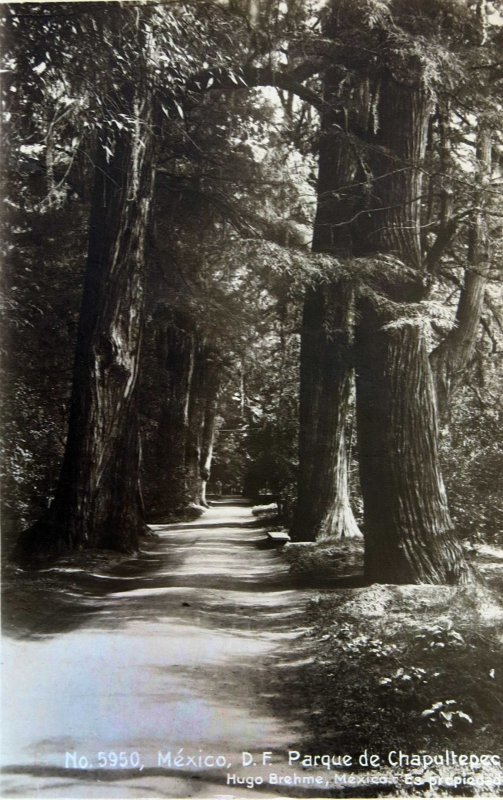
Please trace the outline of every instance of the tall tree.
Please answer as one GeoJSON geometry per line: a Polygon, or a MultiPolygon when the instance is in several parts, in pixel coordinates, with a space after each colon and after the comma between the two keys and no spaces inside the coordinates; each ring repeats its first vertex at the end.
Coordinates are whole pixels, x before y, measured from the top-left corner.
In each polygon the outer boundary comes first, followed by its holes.
{"type": "MultiPolygon", "coordinates": [[[[145,273],[145,242],[154,187],[156,134],[160,123],[160,109],[155,97],[156,77],[153,66],[157,47],[165,45],[177,23],[170,11],[151,9],[106,8],[97,12],[98,19],[90,20],[116,59],[126,41],[123,70],[118,59],[100,101],[101,118],[97,132],[87,260],[75,358],[69,428],[64,459],[54,499],[47,513],[20,537],[17,549],[19,558],[39,558],[85,547],[106,546],[125,551],[133,551],[144,528],[138,494],[139,443],[136,422],[136,389],[144,319],[145,273]]],[[[183,65],[171,69],[178,77],[183,65]]]]}
{"type": "Polygon", "coordinates": [[[256,103],[248,96],[235,97],[230,105],[224,97],[210,97],[200,92],[184,99],[183,122],[171,136],[163,138],[156,190],[156,200],[150,254],[148,308],[155,331],[156,373],[151,375],[152,364],[145,369],[142,417],[145,460],[143,475],[147,511],[156,517],[179,513],[190,503],[204,504],[204,491],[210,467],[221,364],[220,352],[232,347],[233,329],[218,316],[225,315],[225,287],[220,288],[220,297],[216,298],[217,280],[213,274],[219,267],[217,254],[239,233],[249,232],[247,217],[258,202],[250,199],[258,180],[259,169],[253,160],[246,130],[252,120],[262,124],[256,103]]]}
{"type": "MultiPolygon", "coordinates": [[[[144,257],[145,235],[152,196],[154,174],[152,166],[154,107],[151,88],[146,84],[135,87],[126,83],[111,100],[107,122],[116,112],[133,121],[120,130],[98,138],[86,273],[79,325],[68,437],[62,469],[54,500],[46,516],[27,531],[20,541],[21,549],[46,555],[87,546],[108,546],[128,550],[135,549],[143,526],[137,494],[137,477],[130,464],[138,461],[138,435],[136,427],[135,391],[143,323],[142,314],[144,291],[144,257]]],[[[138,43],[142,49],[146,46],[140,35],[138,43]]]]}
{"type": "MultiPolygon", "coordinates": [[[[491,232],[494,201],[491,183],[493,176],[492,152],[494,139],[497,135],[497,122],[501,117],[501,108],[498,104],[490,106],[490,92],[483,86],[470,86],[471,93],[478,87],[480,99],[485,102],[480,111],[476,126],[471,126],[469,141],[473,148],[473,182],[461,208],[451,200],[449,211],[443,221],[437,241],[441,242],[444,251],[456,237],[460,239],[459,230],[464,221],[466,249],[459,257],[466,262],[453,324],[448,333],[431,354],[431,360],[435,375],[441,419],[448,419],[451,401],[463,384],[475,351],[487,285],[490,277],[493,258],[491,243],[495,236],[491,232]]],[[[456,182],[454,144],[451,140],[456,138],[455,127],[448,117],[444,125],[444,145],[449,161],[451,182],[456,182]]],[[[484,29],[480,36],[480,45],[484,44],[484,29]]],[[[437,264],[428,264],[434,271],[437,264]]],[[[456,136],[460,137],[459,124],[456,136]]],[[[466,170],[461,177],[466,179],[466,170]]]]}
{"type": "MultiPolygon", "coordinates": [[[[422,174],[429,119],[432,112],[434,79],[442,65],[446,65],[450,46],[464,42],[476,23],[468,10],[457,28],[446,4],[442,40],[430,9],[411,15],[399,3],[341,2],[330,3],[324,34],[339,42],[353,41],[350,59],[339,49],[338,66],[345,69],[344,83],[353,87],[352,107],[336,94],[330,97],[331,105],[343,110],[338,120],[332,111],[332,165],[339,166],[343,152],[335,133],[346,137],[346,171],[329,187],[332,207],[325,223],[332,239],[331,245],[351,256],[365,259],[367,270],[375,257],[381,262],[359,291],[356,309],[356,342],[358,447],[365,512],[365,568],[368,581],[410,581],[453,582],[466,579],[469,571],[450,519],[439,465],[436,396],[429,362],[425,327],[417,312],[410,311],[425,298],[428,278],[421,248],[422,174]],[[351,203],[351,189],[359,188],[358,195],[351,203]],[[341,195],[347,201],[340,217],[341,195]],[[422,36],[422,47],[413,37],[422,36]]],[[[325,444],[307,456],[315,475],[313,486],[327,484],[314,459],[328,449],[325,444]]],[[[311,319],[323,317],[327,330],[327,305],[319,301],[311,319]]],[[[317,379],[309,401],[317,421],[316,393],[323,381],[317,379]]],[[[332,290],[341,304],[344,291],[333,282],[332,290]]],[[[335,360],[342,375],[344,363],[340,352],[335,360]]],[[[336,330],[344,330],[343,317],[338,316],[336,330]]],[[[307,410],[302,418],[316,430],[307,410]]],[[[313,292],[307,300],[306,312],[315,297],[313,292]]],[[[311,490],[311,501],[317,506],[316,494],[311,490]]],[[[320,187],[323,174],[320,157],[320,187]]],[[[303,505],[309,507],[308,494],[303,505]]]]}
{"type": "Polygon", "coordinates": [[[196,344],[194,363],[189,399],[189,421],[186,448],[187,485],[189,500],[197,505],[206,505],[205,491],[210,472],[215,431],[218,395],[221,376],[221,361],[218,354],[208,341],[201,339],[196,344]]]}
{"type": "MultiPolygon", "coordinates": [[[[145,456],[144,467],[144,493],[148,518],[156,519],[185,509],[189,501],[186,480],[186,453],[189,424],[189,409],[190,389],[194,367],[195,349],[194,320],[180,309],[167,316],[163,313],[161,319],[155,319],[151,322],[155,327],[155,337],[153,377],[154,385],[143,386],[143,395],[155,394],[157,410],[150,435],[146,430],[142,430],[145,456]]],[[[153,413],[147,408],[150,418],[153,413]]]]}
{"type": "MultiPolygon", "coordinates": [[[[300,407],[298,497],[291,534],[294,540],[312,541],[318,538],[350,538],[361,535],[349,503],[348,466],[351,436],[348,424],[353,373],[352,339],[354,292],[349,281],[329,279],[308,289],[305,296],[301,337],[300,374],[300,407]]],[[[351,109],[347,104],[349,98],[343,88],[343,70],[333,66],[323,77],[323,106],[320,133],[316,216],[314,226],[313,251],[346,258],[352,256],[352,244],[346,221],[351,217],[354,200],[353,186],[358,169],[354,148],[344,127],[344,121],[348,115],[353,119],[358,117],[360,109],[358,91],[351,93],[351,109]]]]}
{"type": "Polygon", "coordinates": [[[380,255],[399,260],[390,274],[384,263],[372,289],[361,291],[357,306],[356,346],[357,368],[357,409],[360,468],[365,520],[365,572],[367,580],[385,582],[459,582],[469,578],[469,570],[450,517],[439,462],[436,394],[428,356],[428,344],[424,322],[411,316],[411,305],[424,299],[427,279],[421,246],[421,203],[423,188],[423,162],[433,98],[425,75],[445,57],[440,40],[432,30],[424,53],[419,57],[411,36],[420,32],[415,28],[435,21],[426,14],[411,24],[399,7],[374,26],[382,35],[375,103],[377,124],[367,128],[365,160],[372,204],[355,221],[355,255],[368,256],[380,255]],[[385,21],[392,34],[388,36],[381,23],[385,21]]]}

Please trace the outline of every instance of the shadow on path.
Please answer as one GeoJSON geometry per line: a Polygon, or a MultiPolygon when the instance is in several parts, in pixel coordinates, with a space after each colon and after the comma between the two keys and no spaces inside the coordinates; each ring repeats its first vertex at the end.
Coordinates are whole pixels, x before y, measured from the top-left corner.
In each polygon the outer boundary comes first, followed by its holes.
{"type": "MultiPolygon", "coordinates": [[[[242,751],[272,751],[279,760],[277,771],[285,770],[284,750],[295,745],[301,732],[272,715],[268,706],[270,672],[301,656],[296,642],[303,631],[305,605],[312,592],[298,590],[279,552],[258,548],[265,531],[248,527],[253,518],[245,503],[219,503],[191,523],[152,526],[156,535],[136,558],[121,559],[103,555],[73,558],[38,572],[11,571],[6,580],[4,608],[4,731],[5,797],[186,797],[195,793],[211,796],[210,782],[225,783],[227,772],[249,774],[241,767],[242,751]],[[224,771],[181,763],[176,770],[170,762],[182,747],[185,754],[226,758],[224,771]],[[101,773],[99,753],[125,753],[124,772],[107,761],[101,773]],[[131,752],[138,753],[142,769],[128,762],[131,752]],[[75,758],[83,758],[84,769],[76,769],[75,758]]],[[[227,794],[251,796],[246,786],[226,790],[227,794]]]]}

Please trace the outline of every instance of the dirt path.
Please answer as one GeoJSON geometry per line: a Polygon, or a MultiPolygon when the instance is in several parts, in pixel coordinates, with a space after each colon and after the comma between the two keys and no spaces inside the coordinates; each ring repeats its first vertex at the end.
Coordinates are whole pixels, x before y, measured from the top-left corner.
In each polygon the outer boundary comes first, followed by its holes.
{"type": "Polygon", "coordinates": [[[118,563],[112,570],[97,566],[91,575],[74,562],[36,574],[30,583],[24,575],[25,586],[14,585],[12,606],[17,610],[3,644],[4,680],[3,761],[5,768],[3,796],[32,797],[103,798],[251,796],[248,787],[227,781],[227,775],[268,777],[269,772],[288,773],[284,752],[298,745],[300,733],[273,716],[266,706],[271,670],[280,670],[285,659],[301,658],[297,640],[303,628],[303,612],[310,592],[294,590],[279,553],[259,546],[265,536],[246,505],[219,503],[196,522],[154,527],[160,539],[149,545],[141,559],[118,563]],[[242,751],[254,752],[258,767],[243,768],[242,751]],[[273,751],[274,768],[260,766],[262,751],[273,751]]]}

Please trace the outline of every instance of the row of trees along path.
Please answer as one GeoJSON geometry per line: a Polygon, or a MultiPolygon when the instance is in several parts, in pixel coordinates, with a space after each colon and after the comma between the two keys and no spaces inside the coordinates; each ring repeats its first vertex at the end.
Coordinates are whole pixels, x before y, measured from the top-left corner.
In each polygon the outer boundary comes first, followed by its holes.
{"type": "MultiPolygon", "coordinates": [[[[322,4],[246,2],[92,8],[80,5],[75,19],[43,9],[29,14],[15,8],[8,16],[10,54],[26,83],[20,50],[46,40],[50,72],[82,92],[98,121],[89,140],[95,142],[87,259],[76,348],[68,436],[59,481],[49,511],[20,537],[16,555],[22,560],[38,559],[84,548],[104,547],[134,552],[145,531],[143,500],[139,488],[138,379],[144,338],[150,262],[161,227],[152,225],[167,160],[178,158],[174,128],[190,114],[224,102],[230,131],[233,109],[258,86],[275,87],[292,122],[306,112],[319,121],[317,196],[312,255],[324,256],[318,280],[307,281],[301,329],[298,496],[291,534],[294,540],[360,536],[348,499],[348,457],[356,433],[364,509],[365,571],[368,581],[450,583],[468,581],[471,572],[449,514],[438,454],[438,411],[446,408],[467,367],[475,342],[490,265],[491,162],[495,124],[500,110],[495,90],[502,78],[495,54],[501,29],[490,3],[441,1],[413,3],[335,0],[322,4]],[[430,356],[429,311],[443,260],[455,240],[469,242],[456,322],[430,356]],[[96,35],[103,46],[97,69],[107,57],[113,68],[97,94],[91,69],[78,87],[79,70],[57,62],[48,38],[74,46],[76,30],[83,59],[96,35]],[[464,184],[464,208],[455,208],[452,195],[459,181],[453,144],[467,123],[472,129],[461,133],[473,171],[464,184]],[[217,67],[203,62],[212,46],[218,48],[217,67]],[[468,102],[478,113],[475,122],[461,111],[468,102]],[[354,374],[356,378],[356,417],[351,412],[354,374]]],[[[172,341],[173,324],[165,325],[163,347],[174,353],[180,380],[172,380],[166,412],[166,499],[182,485],[192,499],[202,503],[211,456],[219,383],[219,355],[191,323],[175,326],[184,334],[172,341]]],[[[166,513],[162,483],[154,503],[166,513]]],[[[39,86],[29,99],[33,107],[41,103],[39,86]]],[[[177,192],[175,176],[168,192],[177,192]]],[[[46,96],[54,90],[46,79],[46,96]]]]}

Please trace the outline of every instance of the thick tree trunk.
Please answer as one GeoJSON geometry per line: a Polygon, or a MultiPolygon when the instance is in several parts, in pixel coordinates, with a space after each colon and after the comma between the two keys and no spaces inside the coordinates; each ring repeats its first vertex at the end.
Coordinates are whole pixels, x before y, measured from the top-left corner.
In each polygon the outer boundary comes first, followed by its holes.
{"type": "Polygon", "coordinates": [[[158,336],[160,368],[164,376],[163,385],[163,394],[157,431],[155,460],[156,464],[155,474],[148,479],[155,482],[150,494],[152,498],[148,514],[156,518],[178,512],[185,508],[188,502],[186,467],[185,461],[189,423],[189,400],[194,362],[195,338],[191,321],[177,313],[175,321],[162,329],[158,336]]]}
{"type": "Polygon", "coordinates": [[[352,303],[350,289],[339,283],[308,290],[305,302],[301,346],[300,419],[298,499],[291,537],[299,541],[313,541],[319,538],[359,536],[359,531],[349,503],[348,478],[348,450],[346,438],[346,429],[352,381],[351,326],[352,303]],[[327,330],[329,323],[335,327],[327,330]]]}
{"type": "MultiPolygon", "coordinates": [[[[300,409],[298,490],[296,508],[291,533],[292,539],[299,541],[313,541],[319,538],[341,538],[361,535],[349,503],[348,474],[348,450],[346,436],[346,421],[348,416],[353,372],[351,357],[351,335],[353,292],[342,280],[308,289],[305,297],[301,338],[300,373],[300,409]]],[[[342,114],[335,111],[324,111],[319,159],[318,201],[312,250],[344,256],[352,255],[352,244],[348,222],[354,205],[355,193],[353,186],[358,169],[351,143],[340,125],[342,114]]],[[[324,96],[335,104],[340,78],[335,69],[326,79],[324,96]]]]}
{"type": "Polygon", "coordinates": [[[422,265],[420,226],[423,183],[422,165],[426,147],[428,123],[431,110],[431,101],[427,92],[399,82],[386,70],[381,76],[377,89],[378,103],[376,109],[376,132],[370,131],[367,136],[369,147],[365,156],[373,187],[368,195],[367,212],[359,216],[354,227],[355,255],[365,255],[374,256],[379,253],[398,256],[407,266],[421,269],[422,265]]]}
{"type": "Polygon", "coordinates": [[[457,583],[467,580],[469,575],[462,548],[454,533],[439,465],[437,446],[437,414],[435,393],[424,334],[420,324],[399,321],[388,326],[368,324],[374,313],[366,308],[366,325],[360,325],[357,334],[357,408],[361,480],[365,512],[365,577],[368,582],[395,583],[457,583]]]}
{"type": "Polygon", "coordinates": [[[139,356],[142,338],[145,279],[144,257],[145,237],[153,189],[153,101],[146,87],[136,96],[129,85],[113,101],[114,115],[119,108],[137,121],[132,129],[109,127],[107,141],[104,134],[98,143],[91,214],[87,264],[80,318],[74,371],[69,428],[65,454],[55,498],[46,516],[22,535],[16,552],[20,558],[43,558],[82,548],[107,547],[123,551],[134,551],[143,528],[138,490],[138,466],[139,454],[135,404],[139,356]]]}
{"type": "Polygon", "coordinates": [[[364,501],[365,550],[365,570],[368,581],[453,583],[468,580],[469,572],[462,549],[453,531],[439,464],[436,398],[422,325],[407,321],[405,308],[401,313],[389,300],[400,303],[420,300],[424,291],[421,268],[420,229],[421,167],[426,142],[429,102],[425,93],[412,85],[413,72],[409,84],[400,84],[387,73],[381,80],[379,99],[379,128],[368,154],[378,207],[358,223],[362,254],[383,254],[396,256],[416,272],[417,280],[407,280],[406,270],[379,279],[383,298],[363,292],[357,307],[357,416],[361,482],[364,501]]]}

